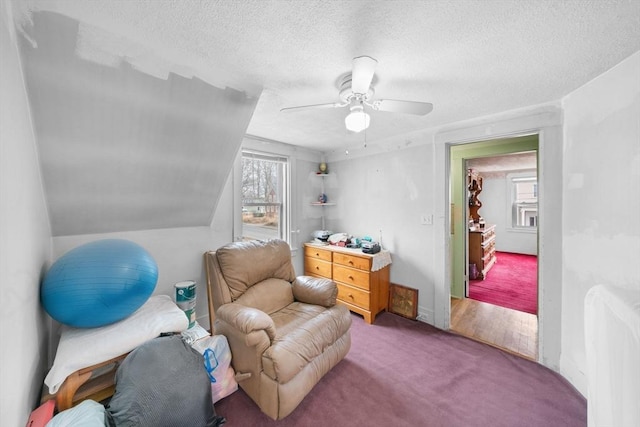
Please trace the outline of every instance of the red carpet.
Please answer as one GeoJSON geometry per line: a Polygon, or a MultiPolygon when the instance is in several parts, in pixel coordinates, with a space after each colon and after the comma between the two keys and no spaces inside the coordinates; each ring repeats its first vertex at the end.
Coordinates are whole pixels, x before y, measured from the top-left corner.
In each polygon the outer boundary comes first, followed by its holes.
{"type": "Polygon", "coordinates": [[[516,310],[533,314],[537,314],[537,256],[502,252],[496,252],[497,261],[489,272],[484,280],[471,280],[469,286],[469,298],[516,310]]]}

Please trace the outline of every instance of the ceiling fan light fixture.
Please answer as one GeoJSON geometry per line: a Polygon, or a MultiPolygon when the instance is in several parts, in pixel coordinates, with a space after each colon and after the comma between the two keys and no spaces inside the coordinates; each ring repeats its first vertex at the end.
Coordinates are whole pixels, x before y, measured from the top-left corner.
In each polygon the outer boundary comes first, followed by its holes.
{"type": "Polygon", "coordinates": [[[355,106],[351,108],[351,112],[345,117],[345,125],[347,130],[358,133],[369,127],[370,121],[370,116],[364,110],[362,106],[355,106]]]}

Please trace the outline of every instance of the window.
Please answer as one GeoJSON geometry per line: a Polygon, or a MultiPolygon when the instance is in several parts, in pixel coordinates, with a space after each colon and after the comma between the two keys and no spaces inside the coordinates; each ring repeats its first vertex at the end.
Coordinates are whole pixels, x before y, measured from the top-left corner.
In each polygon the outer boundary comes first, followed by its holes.
{"type": "Polygon", "coordinates": [[[511,210],[512,228],[529,229],[536,229],[538,224],[538,190],[537,177],[534,175],[521,175],[509,177],[511,193],[511,210]]]}
{"type": "Polygon", "coordinates": [[[242,150],[242,159],[241,197],[242,203],[242,240],[279,238],[288,242],[289,230],[288,202],[289,186],[288,177],[289,165],[287,157],[246,150],[242,150]]]}

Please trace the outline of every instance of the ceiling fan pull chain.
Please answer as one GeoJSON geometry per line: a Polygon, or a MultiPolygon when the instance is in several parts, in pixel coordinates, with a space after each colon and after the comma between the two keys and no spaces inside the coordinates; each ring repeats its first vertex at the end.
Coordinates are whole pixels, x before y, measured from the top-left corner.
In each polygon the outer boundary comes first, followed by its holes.
{"type": "Polygon", "coordinates": [[[365,128],[364,131],[364,147],[366,150],[367,146],[367,128],[365,128]]]}

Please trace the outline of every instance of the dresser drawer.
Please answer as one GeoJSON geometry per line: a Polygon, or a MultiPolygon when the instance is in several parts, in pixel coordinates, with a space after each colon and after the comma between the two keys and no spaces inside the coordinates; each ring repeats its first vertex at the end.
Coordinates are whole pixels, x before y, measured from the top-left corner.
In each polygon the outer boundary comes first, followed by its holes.
{"type": "Polygon", "coordinates": [[[333,263],[333,280],[337,282],[341,282],[345,284],[353,286],[366,290],[370,290],[370,281],[369,272],[347,267],[333,263]]]}
{"type": "Polygon", "coordinates": [[[361,289],[349,286],[337,282],[338,292],[338,299],[345,302],[355,305],[365,310],[369,310],[370,304],[370,293],[361,289]]]}
{"type": "Polygon", "coordinates": [[[338,252],[333,253],[333,261],[334,263],[366,271],[370,271],[371,265],[371,258],[366,258],[338,252]]]}
{"type": "Polygon", "coordinates": [[[492,236],[488,238],[483,238],[481,245],[482,247],[486,247],[490,245],[495,244],[495,235],[492,236]]]}
{"type": "Polygon", "coordinates": [[[304,248],[304,255],[307,257],[318,259],[331,262],[332,260],[332,252],[329,250],[314,247],[306,246],[304,248]]]}
{"type": "Polygon", "coordinates": [[[484,253],[483,259],[483,261],[486,265],[495,255],[495,249],[493,249],[484,253]]]}
{"type": "Polygon", "coordinates": [[[309,257],[305,257],[305,274],[310,274],[327,278],[332,278],[332,264],[329,262],[314,258],[309,257]]]}
{"type": "Polygon", "coordinates": [[[483,231],[482,238],[484,242],[485,240],[485,242],[495,237],[495,231],[493,228],[484,232],[483,231]]]}
{"type": "Polygon", "coordinates": [[[488,245],[483,247],[483,257],[485,257],[489,254],[493,252],[495,252],[495,240],[492,240],[488,245]]]}

